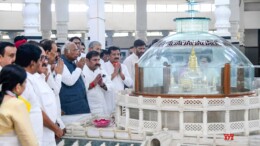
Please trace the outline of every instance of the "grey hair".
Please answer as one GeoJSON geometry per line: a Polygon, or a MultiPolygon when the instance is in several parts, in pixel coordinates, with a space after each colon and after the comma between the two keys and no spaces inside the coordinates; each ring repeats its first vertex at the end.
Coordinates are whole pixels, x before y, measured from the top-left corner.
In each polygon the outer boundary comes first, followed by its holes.
{"type": "Polygon", "coordinates": [[[65,53],[65,49],[66,50],[70,51],[69,47],[71,44],[75,44],[72,42],[68,41],[67,40],[63,46],[62,46],[61,50],[61,54],[64,54],[65,53]]]}
{"type": "Polygon", "coordinates": [[[89,48],[94,48],[94,46],[99,45],[101,46],[101,43],[97,41],[93,41],[89,43],[89,48]]]}

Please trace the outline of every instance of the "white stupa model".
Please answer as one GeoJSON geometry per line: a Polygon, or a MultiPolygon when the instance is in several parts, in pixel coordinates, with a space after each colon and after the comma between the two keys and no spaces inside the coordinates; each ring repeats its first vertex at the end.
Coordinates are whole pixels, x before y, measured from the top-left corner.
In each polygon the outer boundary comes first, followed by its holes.
{"type": "Polygon", "coordinates": [[[250,61],[236,48],[226,40],[217,36],[208,33],[208,18],[193,17],[194,13],[193,7],[196,3],[193,1],[189,1],[189,13],[191,13],[191,17],[179,18],[175,19],[177,26],[177,34],[162,39],[151,47],[142,57],[136,65],[135,76],[135,85],[133,90],[125,90],[117,94],[117,100],[114,126],[103,128],[96,128],[87,123],[87,126],[69,124],[68,129],[67,137],[86,139],[94,139],[108,141],[134,142],[143,146],[185,146],[189,145],[240,146],[260,146],[260,140],[259,136],[260,126],[260,96],[258,90],[253,88],[254,78],[254,67],[250,61]],[[158,63],[160,58],[166,58],[162,64],[158,63]],[[158,58],[157,64],[153,66],[154,58],[158,58]],[[207,63],[201,62],[202,58],[207,58],[207,63]]]}

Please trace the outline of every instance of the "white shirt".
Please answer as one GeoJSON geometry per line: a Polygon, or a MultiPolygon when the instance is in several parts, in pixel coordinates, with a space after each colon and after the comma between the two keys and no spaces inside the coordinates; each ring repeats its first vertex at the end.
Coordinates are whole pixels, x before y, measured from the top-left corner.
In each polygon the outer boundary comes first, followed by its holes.
{"type": "Polygon", "coordinates": [[[98,68],[93,72],[94,71],[90,70],[88,66],[86,66],[83,71],[83,73],[85,76],[85,83],[87,91],[87,96],[90,109],[91,113],[98,114],[109,114],[108,112],[106,103],[105,98],[105,92],[110,91],[112,91],[112,83],[110,79],[110,76],[107,75],[105,71],[98,68]],[[103,81],[107,88],[107,91],[102,88],[98,85],[91,89],[87,89],[89,88],[89,84],[95,79],[98,74],[105,75],[105,77],[103,77],[103,81]]]}
{"type": "MultiPolygon", "coordinates": [[[[114,91],[117,91],[124,90],[124,85],[129,86],[127,87],[131,87],[133,83],[133,82],[132,78],[131,78],[127,68],[124,64],[121,64],[121,70],[125,77],[125,78],[123,81],[122,78],[121,79],[120,75],[117,75],[112,81],[114,89],[114,91]]],[[[114,73],[114,68],[113,64],[109,61],[105,63],[105,69],[108,75],[112,75],[113,71],[114,73]]]]}
{"type": "Polygon", "coordinates": [[[135,63],[137,63],[139,59],[137,55],[134,53],[133,53],[125,59],[123,63],[124,64],[125,64],[129,72],[131,78],[132,78],[134,84],[135,80],[135,63]]]}
{"type": "Polygon", "coordinates": [[[47,81],[48,84],[54,92],[56,94],[54,95],[59,95],[59,94],[61,87],[62,76],[61,74],[57,74],[53,71],[52,73],[51,70],[51,66],[49,63],[47,67],[48,69],[48,73],[50,74],[47,81]]]}
{"type": "Polygon", "coordinates": [[[2,66],[0,66],[0,72],[2,70],[2,66]]]}
{"type": "MultiPolygon", "coordinates": [[[[57,113],[56,98],[54,93],[45,80],[45,76],[46,75],[42,74],[35,73],[34,75],[35,79],[33,83],[36,94],[39,96],[41,105],[43,110],[47,115],[53,123],[56,123],[57,117],[57,113]]],[[[56,144],[55,139],[55,135],[53,131],[46,127],[44,127],[43,130],[43,143],[45,143],[45,141],[50,142],[52,142],[51,146],[56,144]]]]}
{"type": "Polygon", "coordinates": [[[26,87],[24,91],[21,96],[23,97],[29,101],[31,105],[30,116],[31,123],[33,127],[34,133],[35,133],[38,140],[38,142],[40,146],[42,145],[43,131],[43,120],[41,107],[40,103],[40,99],[38,95],[36,93],[33,87],[33,82],[35,82],[35,78],[34,77],[31,73],[27,72],[27,80],[26,87]]]}
{"type": "Polygon", "coordinates": [[[86,53],[81,53],[79,57],[77,59],[78,62],[81,58],[86,58],[86,53]]]}
{"type": "Polygon", "coordinates": [[[71,74],[70,72],[65,64],[64,65],[62,76],[62,82],[68,86],[73,86],[79,78],[81,76],[82,68],[81,70],[78,66],[71,74]]]}
{"type": "Polygon", "coordinates": [[[103,59],[100,59],[101,70],[102,69],[106,68],[105,67],[105,63],[103,59]]]}
{"type": "MultiPolygon", "coordinates": [[[[112,84],[114,88],[114,90],[105,94],[106,96],[106,101],[109,113],[111,113],[115,111],[115,105],[116,103],[115,98],[115,94],[117,91],[124,90],[124,85],[131,87],[133,82],[130,76],[126,66],[123,64],[121,64],[121,70],[125,77],[124,81],[120,76],[120,75],[115,76],[112,81],[112,84]]],[[[109,61],[105,63],[105,69],[108,74],[109,75],[111,76],[114,71],[114,67],[112,63],[109,61]]]]}
{"type": "Polygon", "coordinates": [[[61,119],[61,106],[59,94],[60,92],[62,79],[62,75],[61,74],[57,74],[53,71],[52,73],[51,70],[51,65],[49,65],[47,66],[48,70],[49,75],[50,74],[47,81],[48,84],[53,91],[55,95],[56,99],[57,113],[57,121],[59,124],[61,129],[64,129],[65,127],[65,125],[61,119]]]}

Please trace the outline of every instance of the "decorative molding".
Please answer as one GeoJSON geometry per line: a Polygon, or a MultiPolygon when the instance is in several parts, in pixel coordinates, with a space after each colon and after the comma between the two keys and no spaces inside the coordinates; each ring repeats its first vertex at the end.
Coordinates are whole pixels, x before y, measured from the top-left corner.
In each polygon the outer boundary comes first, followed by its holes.
{"type": "Polygon", "coordinates": [[[216,5],[215,14],[216,22],[215,24],[216,30],[215,34],[221,36],[229,36],[231,35],[229,31],[227,30],[230,28],[230,24],[229,19],[231,15],[231,12],[229,6],[229,1],[227,0],[226,1],[220,0],[215,0],[215,7],[216,5]]]}
{"type": "Polygon", "coordinates": [[[32,0],[27,0],[26,2],[25,0],[25,5],[23,10],[24,26],[24,35],[27,36],[41,36],[40,27],[40,20],[39,15],[40,17],[40,12],[39,3],[41,3],[37,0],[36,1],[32,0]]]}

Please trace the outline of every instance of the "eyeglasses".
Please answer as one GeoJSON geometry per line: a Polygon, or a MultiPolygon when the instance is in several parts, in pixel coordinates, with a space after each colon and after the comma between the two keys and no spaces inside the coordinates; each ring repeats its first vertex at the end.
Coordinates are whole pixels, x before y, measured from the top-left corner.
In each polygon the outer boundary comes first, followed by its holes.
{"type": "Polygon", "coordinates": [[[76,45],[81,44],[81,42],[74,42],[76,45]]]}
{"type": "Polygon", "coordinates": [[[48,57],[44,55],[41,55],[40,60],[43,61],[48,61],[48,57]]]}

